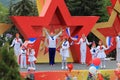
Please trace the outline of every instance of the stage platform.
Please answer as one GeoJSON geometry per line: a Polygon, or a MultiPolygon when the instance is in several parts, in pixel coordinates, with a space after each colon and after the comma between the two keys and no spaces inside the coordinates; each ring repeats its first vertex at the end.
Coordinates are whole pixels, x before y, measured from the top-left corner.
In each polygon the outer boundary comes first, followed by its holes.
{"type": "MultiPolygon", "coordinates": [[[[76,76],[77,78],[77,80],[87,80],[89,66],[78,64],[80,63],[72,63],[73,65],[73,69],[70,73],[68,70],[62,70],[61,67],[61,63],[57,63],[53,66],[51,66],[47,63],[43,63],[39,64],[36,64],[36,71],[34,72],[35,76],[35,80],[65,80],[65,77],[66,73],[71,75],[72,77],[76,76]]],[[[116,63],[116,61],[106,61],[106,68],[104,69],[99,69],[98,71],[104,75],[104,76],[107,75],[110,77],[110,80],[115,80],[116,78],[115,73],[114,75],[114,70],[117,68],[116,63]]],[[[25,77],[27,74],[27,69],[20,69],[21,75],[23,77],[25,77]]]]}
{"type": "MultiPolygon", "coordinates": [[[[40,64],[36,64],[36,71],[50,71],[57,70],[61,70],[61,63],[57,63],[53,66],[51,66],[47,63],[42,63],[40,64]]],[[[72,63],[73,65],[73,70],[88,70],[89,68],[89,66],[80,64],[78,63],[72,63]]],[[[107,60],[106,63],[106,69],[115,69],[117,67],[116,62],[117,61],[111,61],[107,60]]],[[[27,71],[27,69],[20,69],[21,72],[27,71]]]]}

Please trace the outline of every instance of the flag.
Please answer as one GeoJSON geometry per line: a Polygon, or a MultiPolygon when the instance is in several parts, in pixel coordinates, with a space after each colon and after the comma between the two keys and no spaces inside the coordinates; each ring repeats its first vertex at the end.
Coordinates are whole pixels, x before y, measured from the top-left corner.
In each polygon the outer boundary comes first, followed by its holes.
{"type": "Polygon", "coordinates": [[[36,38],[29,38],[28,44],[33,44],[36,40],[36,38]]]}
{"type": "Polygon", "coordinates": [[[73,36],[75,37],[71,37],[72,40],[78,40],[78,35],[73,36]]]}
{"type": "Polygon", "coordinates": [[[67,29],[66,27],[66,32],[69,37],[73,40],[78,40],[78,35],[76,35],[73,37],[71,37],[70,31],[70,27],[68,27],[67,29]]]}
{"type": "Polygon", "coordinates": [[[71,36],[70,32],[70,28],[68,28],[70,27],[66,28],[66,32],[69,37],[71,36]]]}
{"type": "Polygon", "coordinates": [[[107,36],[106,39],[106,44],[108,47],[111,46],[112,42],[112,37],[111,36],[107,36]]]}

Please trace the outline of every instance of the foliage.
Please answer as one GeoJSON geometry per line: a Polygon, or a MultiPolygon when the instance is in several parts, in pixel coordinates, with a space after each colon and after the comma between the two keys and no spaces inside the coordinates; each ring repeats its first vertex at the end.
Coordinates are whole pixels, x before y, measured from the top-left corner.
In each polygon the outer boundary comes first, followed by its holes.
{"type": "MultiPolygon", "coordinates": [[[[93,77],[91,74],[88,74],[87,80],[96,80],[94,75],[93,77]]],[[[103,75],[102,75],[104,79],[105,80],[110,80],[110,75],[106,74],[105,74],[103,75]]],[[[99,80],[99,78],[96,79],[99,80]]]]}
{"type": "Polygon", "coordinates": [[[33,1],[29,0],[22,0],[14,4],[12,4],[10,9],[11,11],[12,16],[13,15],[25,16],[29,16],[38,15],[36,13],[37,9],[35,3],[33,1]]]}
{"type": "Polygon", "coordinates": [[[109,17],[108,13],[106,8],[108,8],[106,7],[111,5],[110,0],[103,0],[103,5],[101,11],[101,12],[104,14],[100,16],[100,18],[99,22],[103,22],[108,21],[109,17]]]}
{"type": "Polygon", "coordinates": [[[13,35],[9,34],[11,33],[7,33],[5,34],[1,34],[0,37],[0,46],[1,46],[5,45],[3,44],[7,42],[12,42],[13,39],[13,35]]]}
{"type": "Polygon", "coordinates": [[[110,5],[110,1],[108,0],[65,0],[66,4],[67,5],[69,10],[71,14],[71,15],[76,16],[100,16],[101,17],[99,21],[106,21],[108,18],[107,9],[106,11],[106,6],[110,5]]]}
{"type": "MultiPolygon", "coordinates": [[[[65,0],[66,4],[67,5],[70,12],[72,16],[100,16],[100,18],[98,22],[103,22],[107,21],[109,17],[107,11],[106,7],[110,5],[110,0],[65,0]]],[[[93,41],[98,42],[99,40],[94,34],[90,32],[88,36],[87,36],[89,41],[93,41]]]]}
{"type": "MultiPolygon", "coordinates": [[[[36,5],[35,0],[19,0],[15,2],[13,1],[15,0],[10,0],[9,14],[9,16],[34,16],[38,15],[37,9],[36,5]]],[[[6,32],[12,34],[13,35],[18,32],[19,32],[15,26],[14,24],[13,27],[9,30],[6,32]]],[[[8,18],[7,23],[9,23],[13,24],[10,18],[8,18]]]]}
{"type": "Polygon", "coordinates": [[[104,80],[110,80],[110,75],[106,74],[104,76],[103,74],[104,80]]]}
{"type": "Polygon", "coordinates": [[[21,80],[20,73],[19,72],[19,68],[14,55],[13,49],[9,49],[9,44],[7,43],[6,42],[4,46],[0,48],[0,80],[21,80]]]}
{"type": "Polygon", "coordinates": [[[8,13],[8,9],[6,7],[5,8],[1,2],[0,5],[0,22],[6,22],[6,21],[8,17],[7,18],[8,13]]]}

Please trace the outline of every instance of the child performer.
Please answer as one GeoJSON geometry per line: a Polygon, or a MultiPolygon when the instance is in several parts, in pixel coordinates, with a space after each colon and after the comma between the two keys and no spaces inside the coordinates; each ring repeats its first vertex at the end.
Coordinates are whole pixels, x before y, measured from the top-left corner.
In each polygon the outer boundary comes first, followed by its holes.
{"type": "Polygon", "coordinates": [[[16,56],[18,64],[19,62],[19,57],[21,50],[20,48],[22,44],[23,44],[22,39],[19,38],[19,33],[16,33],[16,38],[14,38],[11,45],[9,46],[12,47],[14,46],[14,52],[16,56]]]}
{"type": "Polygon", "coordinates": [[[30,63],[30,67],[34,67],[32,68],[36,69],[34,61],[36,61],[36,59],[34,55],[35,55],[35,50],[31,48],[29,48],[28,51],[29,55],[28,53],[28,60],[30,63]]]}
{"type": "Polygon", "coordinates": [[[98,52],[97,57],[98,58],[102,59],[101,60],[101,68],[106,68],[105,61],[106,56],[105,51],[106,50],[110,48],[108,47],[106,48],[103,44],[103,43],[100,39],[99,44],[97,47],[98,52]]]}
{"type": "Polygon", "coordinates": [[[95,42],[94,41],[90,50],[92,56],[92,60],[97,57],[97,50],[95,42]]]}
{"type": "Polygon", "coordinates": [[[62,57],[62,69],[67,69],[67,59],[69,56],[69,49],[70,45],[69,47],[69,42],[67,38],[66,36],[62,44],[62,48],[60,49],[60,53],[62,57]]]}
{"type": "Polygon", "coordinates": [[[26,47],[23,45],[21,48],[21,59],[20,64],[20,68],[27,68],[26,61],[26,47]]]}

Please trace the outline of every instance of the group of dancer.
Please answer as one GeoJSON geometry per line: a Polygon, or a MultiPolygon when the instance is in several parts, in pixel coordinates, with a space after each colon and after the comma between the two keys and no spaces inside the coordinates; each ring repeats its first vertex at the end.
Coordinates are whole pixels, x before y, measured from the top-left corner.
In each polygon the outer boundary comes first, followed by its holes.
{"type": "MultiPolygon", "coordinates": [[[[101,60],[101,68],[106,68],[105,61],[106,55],[105,50],[107,50],[112,46],[108,46],[106,47],[101,40],[99,42],[97,47],[96,44],[93,40],[93,42],[88,42],[88,40],[86,36],[84,35],[86,34],[82,34],[82,35],[79,41],[76,43],[74,44],[78,44],[80,45],[80,49],[81,61],[80,59],[81,64],[86,64],[86,57],[87,49],[87,45],[92,45],[91,49],[90,50],[92,57],[92,59],[96,58],[100,58],[101,60]]],[[[27,68],[26,61],[26,55],[28,55],[28,60],[30,63],[30,67],[36,68],[35,65],[34,61],[36,61],[35,54],[35,49],[34,51],[33,47],[28,47],[23,44],[21,38],[20,40],[19,35],[17,32],[16,37],[13,41],[11,45],[11,47],[14,46],[14,51],[17,58],[18,63],[19,61],[19,57],[21,54],[20,67],[23,68],[27,68]]],[[[58,37],[62,34],[62,29],[58,34],[52,33],[54,32],[50,33],[49,33],[46,28],[43,28],[43,30],[46,34],[48,41],[49,45],[48,43],[49,55],[49,63],[52,67],[55,63],[55,59],[56,47],[57,44],[56,41],[58,37]]],[[[65,36],[63,41],[62,42],[60,52],[61,57],[62,55],[62,62],[61,66],[62,65],[61,69],[68,69],[67,66],[67,58],[70,57],[69,50],[70,45],[67,37],[65,36]]],[[[117,38],[116,36],[117,47],[116,45],[117,56],[116,58],[117,62],[120,62],[120,33],[119,31],[117,38]]]]}
{"type": "MultiPolygon", "coordinates": [[[[95,42],[88,42],[87,38],[84,33],[83,35],[82,33],[82,36],[79,41],[78,43],[75,43],[80,45],[80,49],[81,61],[80,59],[81,64],[86,64],[86,59],[87,45],[91,45],[92,44],[91,50],[90,51],[92,55],[92,59],[95,58],[100,58],[101,60],[101,68],[105,68],[106,67],[105,64],[105,59],[106,57],[105,50],[109,49],[111,47],[107,47],[107,48],[104,46],[102,41],[99,41],[99,46],[98,44],[97,48],[95,42]]],[[[54,60],[56,49],[56,40],[58,36],[61,36],[59,35],[63,32],[61,31],[56,35],[55,36],[52,32],[52,34],[48,34],[47,30],[44,28],[44,30],[48,37],[47,37],[48,39],[50,44],[49,45],[49,63],[50,65],[54,65],[54,60]]],[[[63,41],[61,46],[60,53],[62,57],[62,69],[67,69],[67,58],[70,57],[69,52],[69,46],[70,48],[69,42],[67,37],[64,37],[64,41],[63,41]]]]}
{"type": "Polygon", "coordinates": [[[29,67],[36,69],[34,61],[36,61],[35,55],[35,51],[32,45],[30,46],[28,46],[24,45],[23,41],[22,40],[19,36],[19,33],[16,33],[16,36],[13,40],[11,45],[10,46],[10,47],[14,47],[14,52],[18,63],[18,65],[20,61],[20,68],[27,68],[27,63],[26,58],[28,55],[28,62],[30,63],[29,67]]]}

